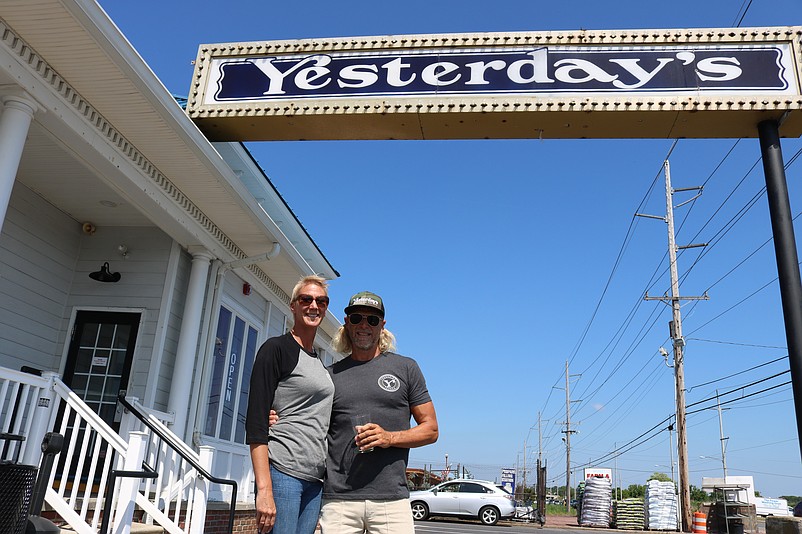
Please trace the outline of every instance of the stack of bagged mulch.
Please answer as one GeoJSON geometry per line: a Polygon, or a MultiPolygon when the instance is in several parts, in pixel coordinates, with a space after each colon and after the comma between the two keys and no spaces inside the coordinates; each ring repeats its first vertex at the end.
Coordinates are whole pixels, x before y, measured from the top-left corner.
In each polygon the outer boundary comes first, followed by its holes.
{"type": "Polygon", "coordinates": [[[593,526],[609,528],[611,516],[612,490],[611,479],[597,478],[591,477],[586,480],[582,501],[581,512],[579,524],[582,526],[593,526]]]}
{"type": "Polygon", "coordinates": [[[614,527],[618,529],[627,530],[643,530],[645,523],[645,507],[643,498],[628,498],[614,502],[614,527]]]}
{"type": "Polygon", "coordinates": [[[678,506],[677,496],[675,490],[675,486],[673,482],[662,482],[655,480],[649,480],[646,486],[646,518],[647,528],[651,530],[669,530],[673,531],[677,530],[678,506]]]}

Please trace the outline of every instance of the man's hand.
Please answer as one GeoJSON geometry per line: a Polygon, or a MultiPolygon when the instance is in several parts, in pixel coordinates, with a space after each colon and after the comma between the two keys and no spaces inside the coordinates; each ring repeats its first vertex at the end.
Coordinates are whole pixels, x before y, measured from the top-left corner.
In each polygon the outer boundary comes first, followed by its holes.
{"type": "Polygon", "coordinates": [[[408,448],[418,447],[436,442],[439,435],[437,420],[433,404],[429,402],[424,404],[413,406],[410,411],[417,425],[407,430],[393,431],[388,431],[375,423],[370,423],[360,427],[360,431],[355,438],[356,445],[363,451],[374,447],[387,448],[391,447],[408,448]]]}
{"type": "Polygon", "coordinates": [[[279,418],[276,411],[271,409],[269,413],[269,426],[272,426],[278,422],[279,418]]]}
{"type": "Polygon", "coordinates": [[[392,432],[387,431],[377,424],[373,423],[369,423],[359,427],[360,431],[355,438],[355,442],[361,451],[366,451],[375,447],[386,448],[392,446],[392,432]]]}

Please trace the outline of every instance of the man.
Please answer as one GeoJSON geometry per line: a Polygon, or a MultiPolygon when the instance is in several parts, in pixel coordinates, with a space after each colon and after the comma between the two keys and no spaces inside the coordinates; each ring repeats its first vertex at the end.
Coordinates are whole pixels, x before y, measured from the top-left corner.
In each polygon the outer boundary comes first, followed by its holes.
{"type": "Polygon", "coordinates": [[[393,353],[395,337],[385,328],[385,309],[381,297],[368,291],[353,295],[345,309],[346,319],[333,341],[334,349],[349,356],[329,367],[335,390],[328,438],[328,451],[320,525],[324,534],[414,534],[414,528],[406,482],[406,468],[410,449],[433,443],[439,438],[436,413],[420,369],[413,359],[393,353]],[[367,415],[369,422],[355,428],[353,422],[356,415],[367,415]],[[417,426],[410,428],[410,416],[414,418],[417,426]]]}

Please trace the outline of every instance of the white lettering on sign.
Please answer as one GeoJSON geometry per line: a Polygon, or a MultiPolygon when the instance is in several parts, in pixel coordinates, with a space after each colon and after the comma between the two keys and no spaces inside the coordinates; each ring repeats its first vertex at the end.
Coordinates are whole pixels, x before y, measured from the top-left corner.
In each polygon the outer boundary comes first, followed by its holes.
{"type": "Polygon", "coordinates": [[[228,371],[228,375],[226,383],[226,388],[225,401],[230,403],[232,399],[233,389],[233,381],[236,369],[237,353],[232,353],[229,367],[228,371]]]}
{"type": "Polygon", "coordinates": [[[360,52],[239,58],[213,58],[209,86],[204,99],[208,104],[242,100],[343,96],[423,94],[442,91],[449,94],[526,92],[545,93],[637,91],[641,92],[708,91],[715,92],[757,90],[787,93],[795,92],[788,46],[774,44],[765,46],[683,46],[612,48],[568,46],[542,47],[535,49],[452,49],[378,53],[360,52]]]}

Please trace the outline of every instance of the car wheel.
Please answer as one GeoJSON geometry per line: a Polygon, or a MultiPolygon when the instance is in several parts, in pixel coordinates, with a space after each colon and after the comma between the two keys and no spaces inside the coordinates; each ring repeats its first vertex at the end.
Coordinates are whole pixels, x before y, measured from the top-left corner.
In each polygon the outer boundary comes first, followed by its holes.
{"type": "Polygon", "coordinates": [[[429,515],[429,510],[426,504],[420,501],[416,501],[411,504],[412,515],[414,520],[422,521],[428,519],[429,515]]]}
{"type": "Polygon", "coordinates": [[[479,514],[479,518],[481,522],[485,525],[492,526],[498,522],[499,518],[499,510],[492,506],[487,506],[480,509],[479,514]]]}

